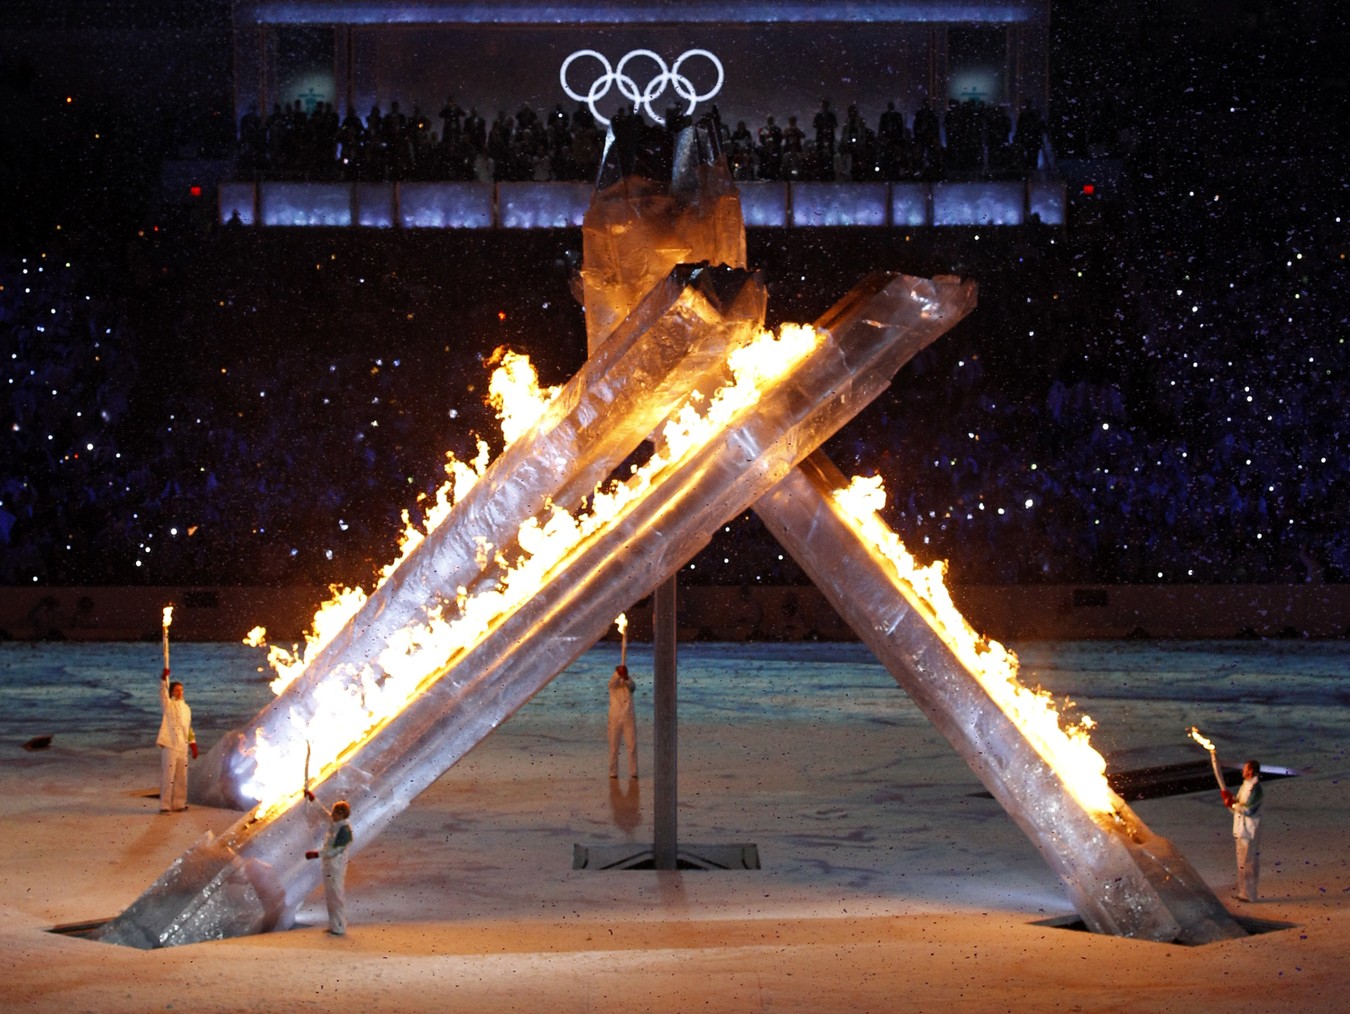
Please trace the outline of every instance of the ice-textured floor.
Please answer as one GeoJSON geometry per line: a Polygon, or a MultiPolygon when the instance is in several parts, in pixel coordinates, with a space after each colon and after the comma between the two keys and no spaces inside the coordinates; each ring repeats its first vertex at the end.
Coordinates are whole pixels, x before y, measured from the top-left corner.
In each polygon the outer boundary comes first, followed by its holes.
{"type": "MultiPolygon", "coordinates": [[[[53,1010],[144,1010],[181,1004],[196,1011],[296,1009],[525,1010],[738,1010],[1055,1009],[1131,1010],[1340,1010],[1350,984],[1350,870],[1346,743],[1350,743],[1350,641],[1033,643],[1018,645],[1024,676],[1098,721],[1094,742],[1106,755],[1135,762],[1205,756],[1184,733],[1195,724],[1216,741],[1226,764],[1253,755],[1298,775],[1269,785],[1263,902],[1243,911],[1275,931],[1227,944],[1187,949],[1047,928],[1043,921],[1071,914],[1060,886],[1038,853],[861,645],[681,645],[680,650],[680,843],[757,844],[764,869],[731,873],[574,872],[572,846],[651,841],[650,785],[605,778],[605,682],[619,649],[608,643],[589,652],[431,787],[380,837],[353,858],[349,896],[353,931],[341,942],[322,936],[322,901],[311,899],[295,932],[145,953],[52,934],[51,927],[111,916],[132,900],[201,834],[219,832],[238,815],[206,808],[160,818],[155,798],[160,644],[0,644],[0,798],[8,830],[0,889],[0,1006],[53,1010]],[[48,750],[20,749],[37,735],[54,736],[48,750]]],[[[271,698],[259,652],[241,645],[178,644],[171,650],[204,743],[246,720],[271,698]]],[[[1133,804],[1149,827],[1172,840],[1225,900],[1233,871],[1228,819],[1213,790],[1133,804]]],[[[632,644],[628,661],[637,679],[642,763],[650,773],[650,648],[632,644]]]]}
{"type": "MultiPolygon", "coordinates": [[[[1067,715],[1089,714],[1099,725],[1093,741],[1103,753],[1142,747],[1189,745],[1184,729],[1195,724],[1219,744],[1298,767],[1301,743],[1350,742],[1350,641],[1291,641],[1037,642],[1013,646],[1021,661],[1021,680],[1073,703],[1067,715]]],[[[678,648],[680,719],[691,723],[873,722],[903,726],[928,724],[863,645],[853,644],[687,644],[678,648]]],[[[65,742],[116,751],[143,746],[158,717],[159,644],[0,643],[0,742],[23,741],[34,735],[56,734],[65,742]]],[[[171,645],[172,678],[184,681],[200,739],[205,743],[246,721],[272,698],[263,652],[243,645],[183,643],[171,645]]],[[[618,645],[604,644],[581,656],[512,719],[510,725],[594,718],[604,712],[604,682],[617,658],[618,645]]],[[[649,645],[631,645],[629,663],[640,682],[651,673],[649,645]]]]}

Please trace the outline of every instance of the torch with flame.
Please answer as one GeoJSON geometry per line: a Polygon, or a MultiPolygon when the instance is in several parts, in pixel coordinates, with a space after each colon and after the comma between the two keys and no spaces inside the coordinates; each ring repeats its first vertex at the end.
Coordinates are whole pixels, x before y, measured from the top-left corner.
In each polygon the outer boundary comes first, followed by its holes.
{"type": "Polygon", "coordinates": [[[626,665],[627,637],[627,633],[628,623],[626,614],[622,613],[616,618],[615,623],[621,635],[621,665],[626,665]]]}
{"type": "Polygon", "coordinates": [[[1221,767],[1218,761],[1215,745],[1210,740],[1203,736],[1197,727],[1193,726],[1188,729],[1189,736],[1208,751],[1213,772],[1221,792],[1227,792],[1227,787],[1221,771],[1221,767]]]}
{"type": "Polygon", "coordinates": [[[172,621],[173,606],[169,605],[163,608],[162,617],[162,634],[163,656],[164,669],[168,671],[170,667],[169,628],[172,621]]]}

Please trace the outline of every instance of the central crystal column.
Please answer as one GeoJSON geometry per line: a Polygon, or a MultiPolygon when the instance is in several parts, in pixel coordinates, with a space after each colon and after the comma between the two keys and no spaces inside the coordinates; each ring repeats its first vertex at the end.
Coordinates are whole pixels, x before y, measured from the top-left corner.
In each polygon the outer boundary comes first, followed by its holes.
{"type": "MultiPolygon", "coordinates": [[[[723,158],[715,122],[704,120],[680,132],[666,153],[667,136],[630,119],[621,123],[619,136],[609,135],[601,177],[583,223],[583,286],[589,350],[593,355],[604,348],[614,331],[665,272],[677,264],[702,262],[737,267],[746,266],[746,239],[739,195],[723,158]],[[659,164],[668,153],[671,165],[668,175],[659,164]]],[[[653,594],[652,746],[653,868],[673,871],[678,865],[678,702],[677,627],[678,573],[671,575],[653,594]]]]}

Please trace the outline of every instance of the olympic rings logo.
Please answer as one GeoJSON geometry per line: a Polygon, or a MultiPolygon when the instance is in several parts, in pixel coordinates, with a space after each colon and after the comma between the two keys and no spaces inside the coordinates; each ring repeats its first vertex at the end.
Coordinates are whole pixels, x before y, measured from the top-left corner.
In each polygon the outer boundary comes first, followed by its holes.
{"type": "Polygon", "coordinates": [[[712,98],[720,92],[724,79],[723,65],[713,53],[702,49],[692,49],[685,52],[668,67],[664,59],[652,50],[638,49],[630,51],[614,67],[601,52],[584,48],[573,53],[563,62],[560,72],[560,82],[565,93],[575,101],[586,103],[593,117],[601,124],[608,125],[610,121],[599,112],[597,104],[614,87],[632,104],[634,113],[640,110],[658,124],[665,125],[665,119],[651,105],[669,88],[687,104],[683,115],[691,115],[698,103],[712,98]],[[574,91],[568,81],[568,70],[576,60],[586,57],[598,60],[603,70],[584,94],[574,91]],[[716,73],[716,84],[708,91],[702,94],[682,71],[686,61],[699,56],[710,62],[716,73]],[[639,88],[637,81],[627,72],[630,62],[644,58],[655,64],[656,72],[644,88],[639,88]]]}

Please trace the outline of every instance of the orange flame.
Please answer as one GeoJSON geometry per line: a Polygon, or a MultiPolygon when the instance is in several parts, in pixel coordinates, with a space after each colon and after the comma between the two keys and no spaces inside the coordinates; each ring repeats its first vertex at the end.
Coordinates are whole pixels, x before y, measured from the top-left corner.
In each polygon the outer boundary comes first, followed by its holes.
{"type": "Polygon", "coordinates": [[[1197,727],[1193,726],[1187,730],[1191,738],[1200,745],[1210,752],[1214,752],[1216,748],[1212,741],[1203,736],[1197,727]]]}
{"type": "Polygon", "coordinates": [[[492,374],[489,384],[489,404],[497,413],[505,442],[509,445],[538,419],[547,405],[562,388],[557,386],[545,389],[539,388],[537,373],[527,356],[499,348],[489,362],[500,363],[492,374]]]}
{"type": "Polygon", "coordinates": [[[849,487],[835,492],[836,501],[852,522],[860,539],[893,565],[899,579],[910,587],[927,611],[935,631],[1015,725],[1079,803],[1091,813],[1110,814],[1115,811],[1117,798],[1105,779],[1105,759],[1090,745],[1088,731],[1095,724],[1085,714],[1078,724],[1064,727],[1049,692],[1030,689],[1019,681],[1017,656],[999,643],[977,634],[957,609],[944,582],[945,565],[941,560],[925,567],[918,564],[895,533],[878,515],[886,500],[881,478],[854,477],[849,487]]]}

